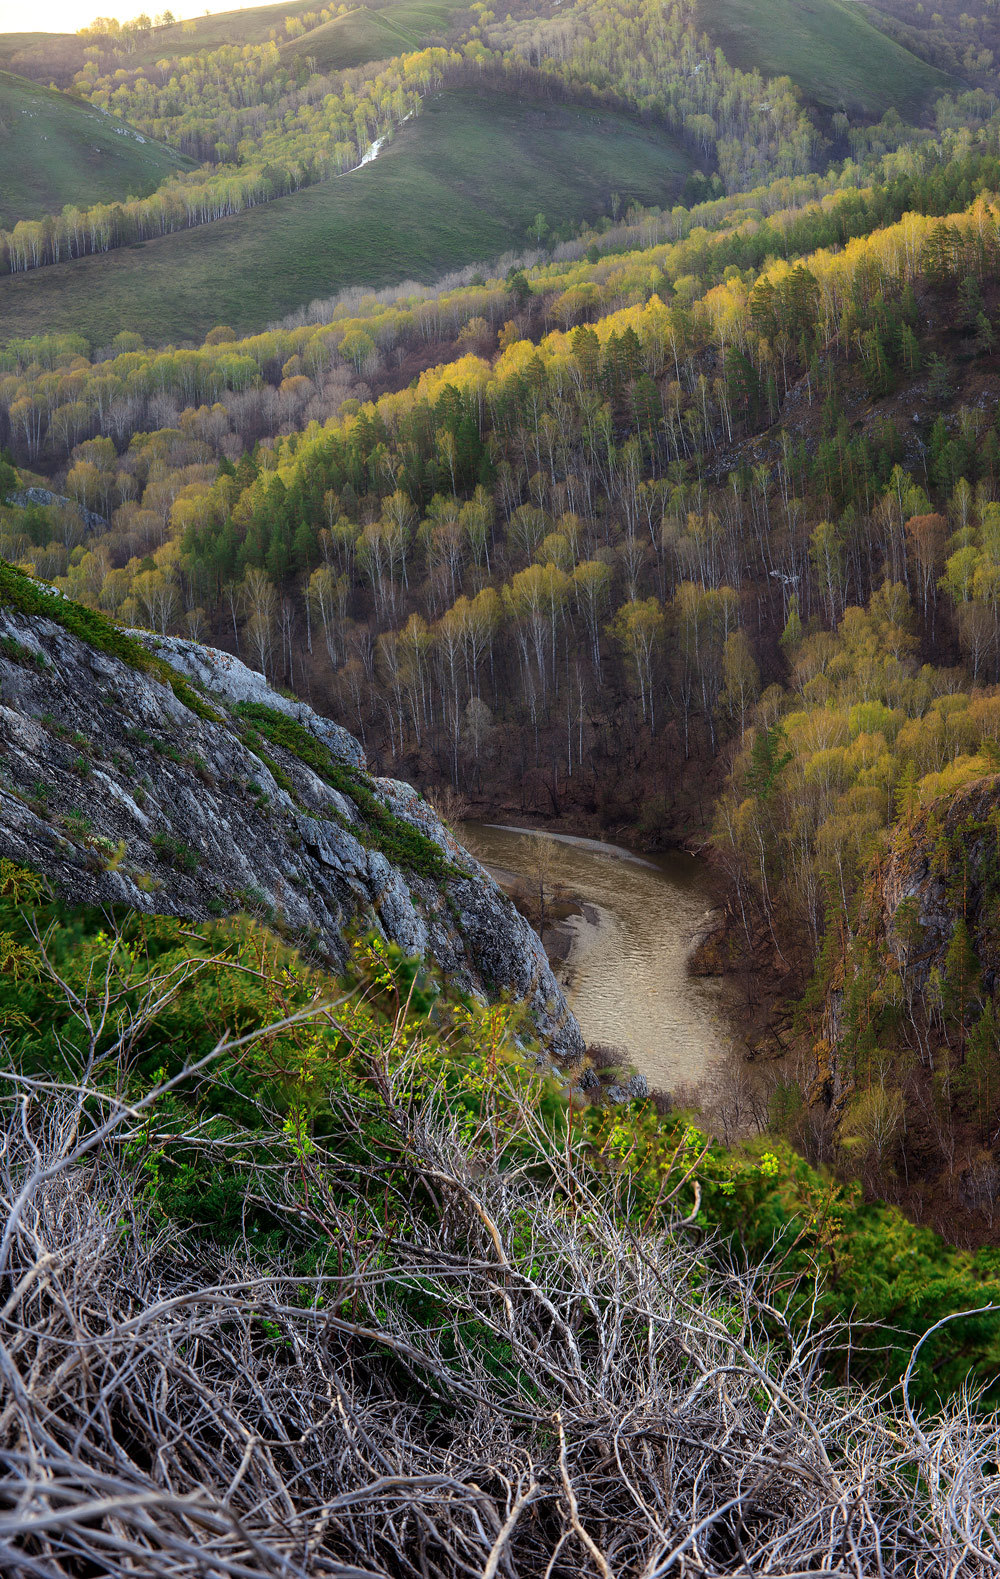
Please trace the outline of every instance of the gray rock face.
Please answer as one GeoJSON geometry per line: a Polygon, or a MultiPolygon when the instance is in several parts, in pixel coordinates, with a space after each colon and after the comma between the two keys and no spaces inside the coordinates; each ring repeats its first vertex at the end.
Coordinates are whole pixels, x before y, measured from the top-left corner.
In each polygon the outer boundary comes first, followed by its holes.
{"type": "Polygon", "coordinates": [[[623,1105],[636,1100],[643,1100],[649,1096],[648,1082],[643,1074],[634,1074],[622,1085],[612,1084],[606,1088],[605,1095],[607,1100],[614,1105],[623,1105]]]}
{"type": "Polygon", "coordinates": [[[10,503],[24,507],[34,504],[45,507],[54,506],[63,506],[78,514],[84,525],[90,530],[108,531],[110,524],[104,516],[81,505],[77,501],[66,496],[60,496],[47,489],[36,487],[29,487],[13,493],[10,497],[10,503]]]}
{"type": "Polygon", "coordinates": [[[231,656],[184,641],[143,636],[145,643],[190,682],[202,687],[219,721],[198,717],[164,682],[84,643],[53,621],[0,609],[0,853],[50,876],[69,902],[124,903],[140,910],[201,919],[248,909],[270,917],[334,966],[346,958],[345,932],[374,930],[409,953],[433,960],[460,987],[491,999],[506,994],[524,1002],[545,1051],[558,1058],[576,1057],[584,1041],[533,930],[486,872],[457,841],[410,785],[366,776],[361,745],[342,727],[273,691],[264,679],[231,656]],[[289,750],[247,734],[231,710],[239,702],[258,702],[299,722],[398,822],[422,833],[449,863],[444,877],[430,877],[387,858],[361,808],[289,750]]]}
{"type": "Polygon", "coordinates": [[[231,654],[176,637],[161,637],[139,630],[130,632],[181,674],[202,688],[229,703],[262,703],[299,721],[324,744],[336,760],[364,769],[366,762],[363,750],[357,739],[341,726],[319,715],[308,705],[290,699],[272,689],[262,674],[253,670],[231,654]]]}

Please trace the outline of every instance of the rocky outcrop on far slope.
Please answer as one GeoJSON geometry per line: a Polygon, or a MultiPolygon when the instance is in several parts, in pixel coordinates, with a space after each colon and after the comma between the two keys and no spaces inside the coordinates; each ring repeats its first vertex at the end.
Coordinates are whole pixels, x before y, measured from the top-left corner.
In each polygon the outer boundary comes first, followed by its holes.
{"type": "Polygon", "coordinates": [[[38,586],[18,579],[6,600],[0,586],[0,854],[48,875],[70,902],[122,902],[140,910],[202,918],[247,910],[263,913],[334,966],[345,958],[345,932],[372,928],[413,956],[427,957],[460,986],[491,998],[506,993],[527,1002],[542,1044],[555,1057],[574,1057],[583,1041],[536,935],[489,876],[409,785],[367,775],[360,743],[340,726],[272,690],[265,680],[229,655],[182,641],[121,633],[51,593],[41,601],[38,586]]]}
{"type": "Polygon", "coordinates": [[[887,1047],[898,1040],[900,1023],[916,1041],[927,1069],[935,1068],[935,1048],[941,1048],[940,1066],[945,1068],[966,1033],[963,1025],[1000,987],[1000,775],[988,775],[917,807],[897,824],[867,883],[856,930],[830,968],[822,1002],[822,1034],[818,1043],[819,1067],[812,1094],[840,1108],[852,1097],[859,1021],[863,1021],[867,1037],[887,1047]],[[957,971],[975,976],[975,990],[968,990],[968,1002],[950,1005],[951,1029],[945,1023],[949,986],[957,971]]]}
{"type": "Polygon", "coordinates": [[[14,505],[25,507],[36,505],[47,508],[53,506],[62,508],[71,514],[77,515],[84,526],[91,531],[108,531],[110,523],[104,516],[83,506],[76,500],[63,495],[59,495],[46,488],[33,486],[20,489],[11,495],[8,502],[14,505]]]}

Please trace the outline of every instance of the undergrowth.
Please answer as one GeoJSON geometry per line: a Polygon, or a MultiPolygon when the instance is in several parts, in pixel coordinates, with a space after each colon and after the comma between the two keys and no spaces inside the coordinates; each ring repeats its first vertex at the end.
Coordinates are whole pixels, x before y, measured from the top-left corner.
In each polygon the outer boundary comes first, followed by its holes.
{"type": "MultiPolygon", "coordinates": [[[[375,939],[354,944],[347,975],[337,983],[312,968],[260,924],[246,919],[194,926],[174,919],[119,911],[111,928],[108,913],[60,905],[42,881],[4,861],[0,863],[0,1021],[14,1038],[21,1068],[64,1079],[76,1076],[72,1003],[45,978],[35,933],[45,937],[45,957],[82,999],[108,977],[117,1019],[109,1019],[106,1035],[112,1041],[121,1015],[138,1008],[150,969],[176,973],[177,988],[159,1015],[132,1043],[127,1070],[128,1091],[134,1098],[206,1055],[225,1027],[237,1034],[303,1013],[318,1002],[339,999],[337,1014],[297,1025],[215,1065],[212,1080],[172,1094],[166,1106],[203,1126],[198,1143],[160,1144],[153,1124],[141,1163],[151,1179],[150,1209],[161,1218],[226,1246],[246,1232],[276,1234],[303,1266],[321,1263],[330,1250],[304,1217],[279,1221],[251,1181],[263,1130],[259,1093],[306,1147],[333,1144],[349,1104],[377,1096],[379,1051],[394,1040],[420,1046],[420,1065],[460,1126],[470,1126],[513,1165],[528,1165],[535,1143],[519,1135],[515,1109],[529,1100],[556,1149],[583,1143],[589,1171],[609,1185],[627,1180],[627,1218],[636,1231],[653,1223],[672,1192],[704,1246],[719,1241],[748,1267],[767,1267],[775,1279],[774,1303],[793,1324],[814,1319],[852,1323],[850,1344],[827,1352],[826,1366],[839,1380],[899,1380],[916,1337],[947,1314],[1000,1301],[1000,1279],[988,1252],[970,1256],[906,1221],[896,1209],[866,1202],[860,1188],[824,1177],[775,1140],[735,1153],[709,1141],[682,1113],[658,1114],[652,1103],[635,1102],[626,1109],[573,1108],[561,1080],[530,1072],[515,1042],[523,1015],[510,1005],[476,1006],[442,985],[427,968],[375,939]],[[204,1137],[230,1135],[234,1126],[242,1141],[213,1153],[203,1147],[204,1137]]],[[[914,1393],[928,1405],[970,1381],[995,1391],[1000,1364],[1000,1320],[989,1314],[971,1317],[926,1344],[914,1383],[914,1393]]],[[[345,1188],[344,1211],[363,1202],[371,1185],[352,1177],[345,1188]]],[[[373,1187],[379,1196],[393,1168],[407,1166],[390,1152],[373,1187]]],[[[375,1116],[368,1140],[377,1148],[382,1119],[375,1116]]]]}
{"type": "Polygon", "coordinates": [[[255,922],[192,927],[176,920],[60,907],[39,877],[0,860],[0,1319],[7,1403],[0,1417],[0,1563],[12,1579],[53,1576],[132,1571],[156,1579],[203,1571],[408,1579],[548,1573],[551,1579],[631,1579],[686,1570],[714,1579],[749,1573],[992,1575],[1000,1418],[959,1391],[966,1374],[987,1381],[997,1370],[997,1326],[964,1316],[946,1353],[926,1326],[938,1310],[999,1292],[952,1253],[775,1151],[724,1153],[680,1115],[574,1107],[558,1078],[527,1067],[515,1041],[521,1010],[466,1002],[382,942],[358,940],[342,981],[319,974],[255,922]]]}

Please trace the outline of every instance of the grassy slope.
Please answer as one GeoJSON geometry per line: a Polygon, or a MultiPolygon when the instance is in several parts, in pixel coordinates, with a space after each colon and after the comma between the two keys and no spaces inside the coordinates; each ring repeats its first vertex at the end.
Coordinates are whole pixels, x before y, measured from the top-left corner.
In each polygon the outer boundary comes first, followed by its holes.
{"type": "Polygon", "coordinates": [[[877,119],[892,105],[907,119],[922,115],[938,96],[954,86],[954,81],[882,34],[849,0],[699,0],[699,22],[736,67],[757,67],[766,75],[789,75],[802,89],[807,98],[824,107],[877,119]]]}
{"type": "Polygon", "coordinates": [[[43,46],[49,41],[57,37],[61,39],[69,35],[54,35],[43,31],[33,32],[9,33],[0,34],[0,61],[7,62],[13,57],[37,46],[43,46]]]}
{"type": "Polygon", "coordinates": [[[47,330],[79,330],[101,345],[122,328],[136,329],[153,341],[197,339],[219,322],[247,331],[349,284],[384,285],[414,278],[429,281],[447,269],[523,246],[529,220],[541,209],[552,223],[594,216],[606,210],[611,189],[644,202],[667,202],[690,167],[687,156],[661,134],[608,112],[462,93],[439,96],[366,168],[229,220],[129,249],[0,280],[0,339],[47,330]]]}
{"type": "Polygon", "coordinates": [[[170,172],[190,163],[176,152],[121,127],[121,123],[73,99],[0,70],[0,223],[10,226],[16,220],[60,211],[65,204],[119,200],[151,193],[170,172]]]}
{"type": "Polygon", "coordinates": [[[372,60],[384,59],[434,43],[445,41],[451,17],[464,4],[464,0],[390,0],[389,4],[363,6],[282,46],[284,53],[306,54],[314,58],[320,71],[333,71],[357,66],[372,60]]]}
{"type": "Polygon", "coordinates": [[[194,18],[166,27],[154,29],[146,46],[137,50],[134,58],[137,64],[153,64],[164,57],[187,54],[231,43],[249,44],[266,42],[272,29],[283,29],[286,18],[295,16],[310,8],[310,0],[284,0],[284,3],[241,9],[194,18]]]}

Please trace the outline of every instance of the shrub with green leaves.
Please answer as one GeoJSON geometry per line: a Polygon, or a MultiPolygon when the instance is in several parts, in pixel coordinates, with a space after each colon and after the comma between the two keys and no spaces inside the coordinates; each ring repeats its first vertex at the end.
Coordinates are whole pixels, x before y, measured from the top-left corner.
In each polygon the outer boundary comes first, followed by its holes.
{"type": "MultiPolygon", "coordinates": [[[[407,1574],[399,1555],[426,1549],[438,1579],[493,1573],[505,1552],[515,1573],[587,1576],[669,1571],[692,1549],[708,1579],[743,1571],[826,1572],[848,1550],[859,1572],[954,1574],[959,1555],[992,1535],[997,1418],[957,1404],[927,1409],[936,1376],[924,1360],[907,1399],[858,1385],[856,1364],[886,1367],[885,1339],[871,1353],[854,1332],[850,1385],[830,1385],[823,1365],[842,1366],[849,1334],[824,1322],[866,1285],[849,1269],[860,1206],[774,1149],[749,1157],[723,1153],[677,1115],[577,1109],[556,1080],[527,1067],[513,1040],[518,1011],[463,1002],[385,943],[358,940],[343,982],[319,975],[253,922],[194,928],[177,920],[62,908],[33,874],[0,860],[0,1195],[0,1264],[8,1402],[0,1424],[6,1494],[4,1571],[34,1575],[42,1536],[55,1579],[127,1566],[158,1579],[211,1566],[247,1576],[276,1569],[296,1550],[316,1574],[407,1574]]],[[[894,1214],[869,1215],[864,1253],[885,1238],[877,1277],[913,1250],[913,1230],[894,1214]]],[[[993,1360],[991,1330],[963,1323],[966,1362],[993,1360]]]]}

